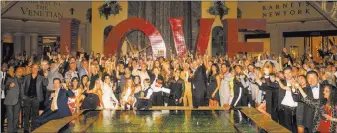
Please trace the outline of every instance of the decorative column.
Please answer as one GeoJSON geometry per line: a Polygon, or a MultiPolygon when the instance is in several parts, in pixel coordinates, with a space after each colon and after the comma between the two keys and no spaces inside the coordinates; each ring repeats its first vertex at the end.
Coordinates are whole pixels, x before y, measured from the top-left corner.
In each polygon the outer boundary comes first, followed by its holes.
{"type": "Polygon", "coordinates": [[[31,38],[30,34],[25,34],[24,37],[24,50],[26,51],[26,55],[30,56],[31,54],[31,38]]]}
{"type": "Polygon", "coordinates": [[[14,54],[16,55],[22,52],[22,48],[21,50],[22,44],[22,40],[21,39],[22,33],[14,33],[14,54]]]}
{"type": "Polygon", "coordinates": [[[31,45],[29,46],[31,46],[30,50],[30,54],[33,55],[37,55],[37,52],[38,48],[37,50],[38,46],[38,34],[36,33],[32,33],[30,34],[31,36],[31,45]]]}

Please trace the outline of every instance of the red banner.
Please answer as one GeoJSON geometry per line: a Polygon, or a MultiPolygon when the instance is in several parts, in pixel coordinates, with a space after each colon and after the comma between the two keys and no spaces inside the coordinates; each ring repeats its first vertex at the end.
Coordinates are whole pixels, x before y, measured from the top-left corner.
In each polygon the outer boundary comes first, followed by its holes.
{"type": "Polygon", "coordinates": [[[200,26],[197,46],[197,51],[195,51],[199,54],[204,55],[206,52],[208,45],[208,44],[210,37],[211,32],[213,23],[215,19],[209,18],[204,18],[200,19],[200,26]]]}
{"type": "Polygon", "coordinates": [[[184,35],[183,30],[183,20],[185,19],[181,18],[171,18],[169,19],[171,27],[174,40],[176,52],[177,54],[177,56],[182,56],[187,52],[186,47],[184,35]]]}

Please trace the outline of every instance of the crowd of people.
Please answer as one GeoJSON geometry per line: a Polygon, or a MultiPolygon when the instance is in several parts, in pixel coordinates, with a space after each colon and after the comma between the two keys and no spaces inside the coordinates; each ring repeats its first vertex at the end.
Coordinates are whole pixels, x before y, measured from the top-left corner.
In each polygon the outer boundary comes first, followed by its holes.
{"type": "Polygon", "coordinates": [[[146,110],[154,106],[184,106],[195,108],[202,106],[208,106],[212,108],[222,107],[228,105],[234,109],[243,106],[254,107],[272,119],[293,132],[336,132],[337,114],[337,94],[336,89],[337,63],[336,46],[326,51],[319,51],[321,60],[314,60],[312,55],[306,54],[299,58],[294,58],[284,48],[281,56],[269,55],[265,53],[255,56],[244,53],[239,53],[234,57],[223,56],[219,55],[212,57],[205,55],[189,55],[154,58],[150,55],[138,53],[134,54],[130,53],[119,58],[115,56],[80,52],[63,55],[56,53],[45,53],[39,57],[33,56],[29,58],[22,54],[5,60],[1,67],[1,101],[2,111],[1,129],[4,129],[3,124],[7,118],[7,132],[17,132],[20,110],[23,115],[23,127],[26,132],[32,131],[49,121],[72,115],[83,109],[112,109],[121,108],[127,110],[146,110]],[[40,116],[39,110],[45,110],[40,116]]]}

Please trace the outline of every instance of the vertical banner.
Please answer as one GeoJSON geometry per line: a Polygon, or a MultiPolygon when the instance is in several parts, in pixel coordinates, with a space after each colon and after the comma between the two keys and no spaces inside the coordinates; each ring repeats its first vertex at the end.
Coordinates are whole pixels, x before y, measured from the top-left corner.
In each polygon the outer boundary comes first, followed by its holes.
{"type": "Polygon", "coordinates": [[[181,18],[171,18],[169,19],[171,27],[174,40],[176,52],[177,54],[177,56],[182,56],[187,52],[186,47],[184,35],[183,30],[183,20],[185,19],[181,18]]]}
{"type": "Polygon", "coordinates": [[[196,53],[199,54],[204,55],[206,52],[208,46],[209,38],[210,40],[210,35],[212,28],[213,22],[216,20],[212,18],[203,18],[201,19],[200,20],[200,26],[198,38],[197,43],[197,49],[196,53]]]}

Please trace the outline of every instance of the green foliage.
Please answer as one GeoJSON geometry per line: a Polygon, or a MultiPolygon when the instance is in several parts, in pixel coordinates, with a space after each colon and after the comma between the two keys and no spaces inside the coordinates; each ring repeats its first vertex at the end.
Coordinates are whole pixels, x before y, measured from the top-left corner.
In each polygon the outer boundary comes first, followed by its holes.
{"type": "Polygon", "coordinates": [[[227,15],[230,9],[226,6],[224,2],[218,1],[216,2],[214,2],[213,6],[209,7],[208,11],[207,9],[208,13],[210,13],[212,15],[223,15],[221,16],[227,15]]]}
{"type": "Polygon", "coordinates": [[[114,16],[120,13],[121,10],[122,12],[122,7],[120,5],[117,1],[107,1],[109,2],[106,2],[101,6],[98,8],[101,18],[103,16],[105,16],[107,20],[110,15],[114,15],[114,16]]]}

